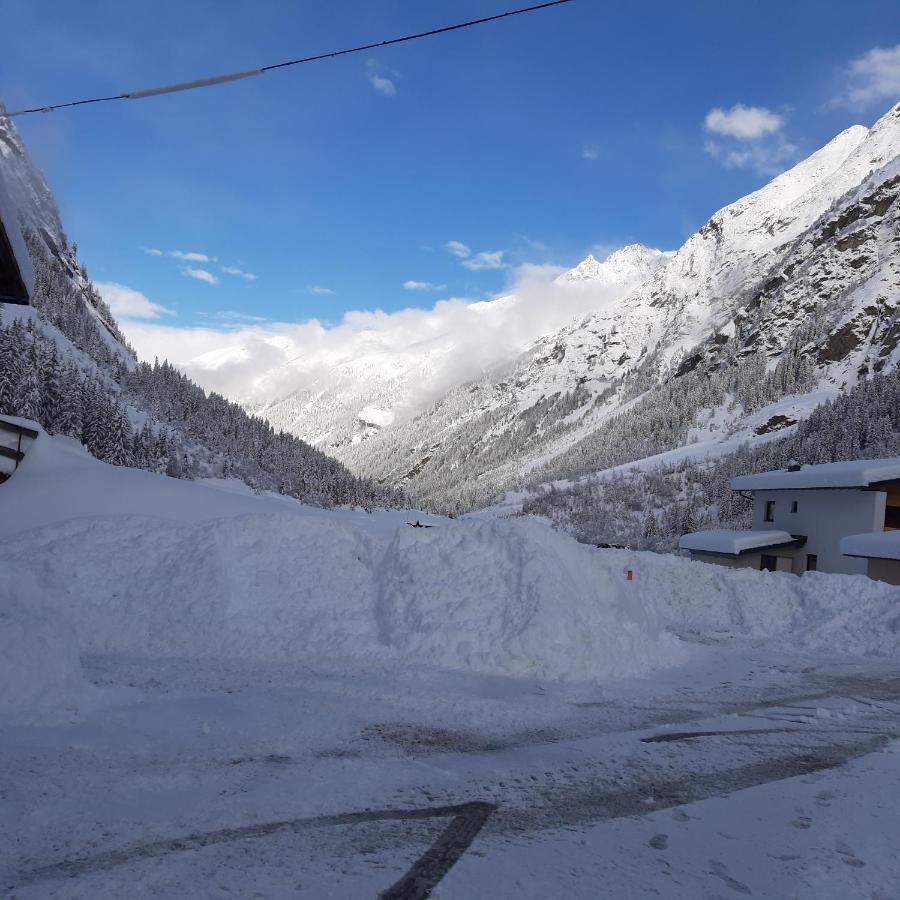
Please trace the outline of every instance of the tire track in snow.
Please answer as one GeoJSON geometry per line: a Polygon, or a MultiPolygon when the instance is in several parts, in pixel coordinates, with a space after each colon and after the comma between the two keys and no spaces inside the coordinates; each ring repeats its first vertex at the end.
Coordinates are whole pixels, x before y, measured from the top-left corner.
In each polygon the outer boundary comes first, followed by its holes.
{"type": "Polygon", "coordinates": [[[57,878],[74,878],[82,875],[101,872],[140,861],[164,857],[172,853],[195,850],[246,839],[264,837],[279,833],[297,833],[318,828],[386,821],[405,821],[452,817],[451,821],[422,856],[417,859],[403,877],[378,895],[381,900],[425,900],[434,888],[466,851],[497,807],[489,802],[473,801],[457,805],[407,810],[372,810],[308,818],[302,818],[195,833],[182,838],[163,839],[151,842],[133,844],[123,848],[89,856],[76,857],[21,873],[7,889],[11,890],[37,882],[57,878]]]}

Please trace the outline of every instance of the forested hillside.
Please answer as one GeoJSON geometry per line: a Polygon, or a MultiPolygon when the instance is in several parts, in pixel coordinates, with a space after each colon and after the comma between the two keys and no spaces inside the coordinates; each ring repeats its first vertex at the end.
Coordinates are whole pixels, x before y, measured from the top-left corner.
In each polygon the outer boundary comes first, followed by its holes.
{"type": "Polygon", "coordinates": [[[805,464],[900,455],[900,372],[895,370],[858,383],[853,389],[816,408],[789,436],[753,447],[745,444],[735,452],[707,461],[684,460],[676,464],[597,474],[559,488],[548,485],[531,493],[522,504],[523,513],[548,517],[559,527],[572,532],[581,542],[606,543],[640,549],[673,550],[682,534],[697,529],[715,527],[749,527],[752,502],[729,489],[732,477],[783,468],[793,459],[805,464]]]}
{"type": "Polygon", "coordinates": [[[35,267],[34,309],[0,305],[0,412],[36,420],[50,432],[76,437],[96,457],[112,464],[139,467],[181,478],[208,477],[238,478],[258,490],[272,490],[320,505],[398,506],[405,502],[400,492],[351,475],[342,464],[293,436],[274,430],[265,420],[250,416],[238,405],[200,388],[166,362],[138,363],[109,310],[89,280],[86,268],[78,264],[74,247],[63,244],[59,237],[49,247],[45,238],[28,229],[25,239],[35,267]]]}

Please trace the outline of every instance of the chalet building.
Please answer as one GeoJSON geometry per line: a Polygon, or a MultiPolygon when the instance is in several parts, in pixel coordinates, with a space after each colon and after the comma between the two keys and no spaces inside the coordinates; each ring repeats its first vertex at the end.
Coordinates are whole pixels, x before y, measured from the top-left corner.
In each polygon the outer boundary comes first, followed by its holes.
{"type": "Polygon", "coordinates": [[[800,573],[816,570],[833,573],[862,574],[894,584],[900,584],[900,457],[806,466],[792,464],[785,470],[743,476],[733,479],[731,489],[753,495],[753,528],[744,531],[723,529],[684,534],[679,544],[692,558],[731,567],[800,573]]]}
{"type": "Polygon", "coordinates": [[[0,484],[7,480],[15,471],[24,458],[27,451],[39,435],[36,424],[31,421],[14,417],[2,416],[0,420],[0,484]]]}
{"type": "Polygon", "coordinates": [[[34,274],[19,224],[17,212],[4,183],[0,172],[0,303],[29,304],[34,285],[34,274]]]}

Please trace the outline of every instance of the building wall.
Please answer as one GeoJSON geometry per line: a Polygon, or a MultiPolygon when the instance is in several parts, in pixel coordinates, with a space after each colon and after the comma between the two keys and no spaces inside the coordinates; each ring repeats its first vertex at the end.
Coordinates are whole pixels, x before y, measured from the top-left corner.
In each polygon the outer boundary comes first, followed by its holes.
{"type": "Polygon", "coordinates": [[[868,560],[868,574],[870,578],[886,582],[892,585],[900,585],[900,560],[874,559],[868,560]]]}
{"type": "MultiPolygon", "coordinates": [[[[840,539],[848,535],[883,530],[886,499],[885,491],[873,491],[832,489],[828,490],[787,490],[754,492],[754,529],[783,530],[795,535],[804,535],[809,539],[803,548],[789,552],[794,558],[793,571],[798,574],[806,570],[806,554],[816,554],[818,571],[851,574],[867,574],[866,560],[847,557],[840,553],[840,539]],[[764,522],[766,501],[775,501],[774,522],[764,522]],[[794,500],[799,505],[796,514],[790,511],[794,500]]],[[[788,551],[775,551],[771,555],[789,555],[788,551]]]]}
{"type": "MultiPolygon", "coordinates": [[[[691,559],[735,569],[747,568],[757,570],[761,569],[762,553],[749,553],[736,557],[707,554],[697,551],[690,551],[691,559]]],[[[777,550],[777,549],[765,551],[769,555],[775,556],[778,561],[776,571],[792,572],[800,575],[805,569],[805,555],[794,549],[777,550]]]]}

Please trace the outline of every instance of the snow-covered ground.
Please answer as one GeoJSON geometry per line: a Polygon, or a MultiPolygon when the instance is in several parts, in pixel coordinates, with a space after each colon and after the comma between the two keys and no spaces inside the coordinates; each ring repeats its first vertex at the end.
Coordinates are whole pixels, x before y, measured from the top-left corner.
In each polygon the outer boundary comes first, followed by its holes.
{"type": "Polygon", "coordinates": [[[97,463],[69,441],[40,436],[0,497],[0,887],[16,898],[153,896],[384,897],[718,896],[891,897],[900,881],[895,795],[900,764],[900,590],[857,577],[732,571],[678,558],[589,548],[532,521],[447,520],[416,513],[313,509],[278,496],[256,496],[232,482],[187,482],[97,463]]]}

